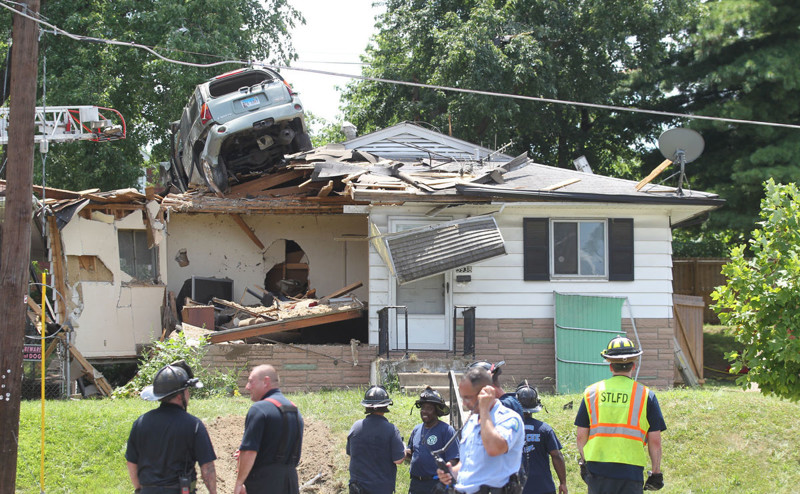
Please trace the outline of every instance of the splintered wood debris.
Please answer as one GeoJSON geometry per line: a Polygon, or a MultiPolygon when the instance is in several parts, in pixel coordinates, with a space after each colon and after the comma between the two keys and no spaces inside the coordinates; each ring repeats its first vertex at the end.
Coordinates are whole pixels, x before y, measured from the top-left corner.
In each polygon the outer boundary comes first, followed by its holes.
{"type": "MultiPolygon", "coordinates": [[[[360,300],[350,293],[363,285],[361,281],[337,290],[326,296],[316,299],[311,294],[305,297],[286,300],[273,299],[271,305],[251,305],[247,306],[234,302],[217,298],[211,299],[215,307],[227,321],[223,324],[216,323],[215,330],[197,327],[184,321],[181,326],[189,342],[197,342],[201,336],[207,337],[211,343],[233,342],[274,333],[317,326],[362,317],[365,306],[360,300]]],[[[187,298],[187,306],[197,305],[187,298]]],[[[212,311],[212,306],[198,306],[198,308],[205,307],[212,311]]]]}
{"type": "Polygon", "coordinates": [[[317,149],[288,156],[284,162],[260,173],[237,176],[228,193],[221,198],[204,188],[196,188],[182,194],[167,194],[162,201],[162,208],[177,211],[235,212],[245,210],[251,212],[293,212],[338,213],[345,204],[364,204],[377,200],[384,196],[387,202],[423,197],[433,200],[453,200],[459,197],[456,186],[463,184],[493,182],[502,184],[502,176],[510,169],[502,165],[474,161],[436,160],[430,159],[414,162],[402,162],[380,158],[364,151],[344,149],[343,145],[329,145],[317,149]]]}

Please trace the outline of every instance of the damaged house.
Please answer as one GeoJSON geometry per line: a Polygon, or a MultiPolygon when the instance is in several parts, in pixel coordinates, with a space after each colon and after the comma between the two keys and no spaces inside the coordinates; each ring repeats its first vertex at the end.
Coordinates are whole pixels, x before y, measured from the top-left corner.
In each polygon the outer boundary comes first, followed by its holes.
{"type": "Polygon", "coordinates": [[[635,336],[646,350],[638,379],[650,386],[671,386],[675,374],[672,287],[671,230],[722,205],[717,195],[629,181],[537,164],[523,156],[514,158],[407,122],[344,142],[296,154],[264,173],[238,177],[225,195],[198,189],[184,193],[142,194],[132,190],[84,194],[51,201],[49,241],[56,282],[67,301],[57,307],[72,324],[75,345],[88,360],[132,359],[150,342],[168,335],[182,318],[183,327],[205,329],[213,344],[206,357],[208,365],[235,369],[269,360],[281,373],[285,389],[303,389],[363,385],[376,377],[372,364],[380,357],[400,360],[412,352],[419,358],[463,357],[507,362],[503,375],[509,386],[525,378],[541,389],[572,391],[596,372],[600,349],[619,332],[635,336]]]}

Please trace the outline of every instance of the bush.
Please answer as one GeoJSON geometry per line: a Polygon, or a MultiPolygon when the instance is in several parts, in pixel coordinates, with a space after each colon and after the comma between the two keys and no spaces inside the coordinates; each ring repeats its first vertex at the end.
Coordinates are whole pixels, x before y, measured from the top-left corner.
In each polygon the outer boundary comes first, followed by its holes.
{"type": "Polygon", "coordinates": [[[750,368],[747,373],[737,379],[737,383],[746,388],[751,382],[757,384],[762,392],[796,401],[800,400],[800,342],[794,332],[800,327],[800,191],[796,184],[780,185],[770,179],[766,184],[766,194],[761,204],[760,227],[753,232],[749,247],[751,258],[745,259],[745,244],[731,249],[730,262],[723,267],[722,272],[727,278],[727,284],[717,288],[711,297],[717,302],[711,307],[717,312],[722,323],[730,327],[729,331],[744,348],[740,352],[728,352],[725,357],[732,362],[731,373],[737,373],[744,368],[750,368]]]}
{"type": "Polygon", "coordinates": [[[114,390],[113,397],[127,397],[138,396],[143,388],[152,384],[156,373],[165,366],[177,360],[184,360],[192,369],[195,376],[200,379],[204,386],[192,390],[192,397],[204,398],[209,397],[238,395],[237,378],[238,374],[236,370],[227,373],[216,370],[211,371],[201,366],[201,361],[207,350],[207,339],[202,336],[198,346],[189,345],[183,333],[179,333],[175,336],[164,341],[157,341],[143,353],[140,359],[138,372],[127,384],[114,390]]]}

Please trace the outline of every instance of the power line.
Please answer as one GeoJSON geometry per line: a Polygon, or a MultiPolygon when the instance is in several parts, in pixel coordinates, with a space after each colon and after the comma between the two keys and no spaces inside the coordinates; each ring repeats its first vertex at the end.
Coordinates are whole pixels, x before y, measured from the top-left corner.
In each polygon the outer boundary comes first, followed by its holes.
{"type": "MultiPolygon", "coordinates": [[[[540,97],[461,88],[405,81],[328,71],[317,69],[295,67],[265,63],[259,64],[277,70],[297,71],[367,81],[445,91],[537,102],[600,109],[618,112],[638,113],[665,117],[694,120],[700,120],[795,129],[800,129],[800,125],[775,122],[696,115],[628,107],[540,97]]],[[[167,62],[187,66],[205,68],[228,64],[251,65],[254,61],[228,60],[206,64],[200,64],[172,59],[162,55],[149,46],[131,42],[126,42],[76,35],[70,33],[42,20],[20,12],[7,5],[7,0],[0,0],[0,5],[16,14],[33,20],[52,29],[58,34],[62,34],[74,40],[95,42],[144,49],[158,58],[167,62]]]]}

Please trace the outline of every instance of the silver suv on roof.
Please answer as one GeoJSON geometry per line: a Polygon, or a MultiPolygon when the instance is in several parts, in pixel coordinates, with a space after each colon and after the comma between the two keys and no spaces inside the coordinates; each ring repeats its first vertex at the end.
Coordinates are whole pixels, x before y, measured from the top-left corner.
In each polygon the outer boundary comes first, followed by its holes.
{"type": "Polygon", "coordinates": [[[243,175],[266,170],[280,162],[285,155],[312,149],[305,122],[303,106],[297,95],[278,73],[269,69],[255,66],[219,75],[197,86],[184,109],[180,120],[171,124],[172,154],[170,162],[170,172],[173,183],[183,192],[191,184],[206,184],[218,194],[229,191],[231,180],[237,181],[243,175]]]}

